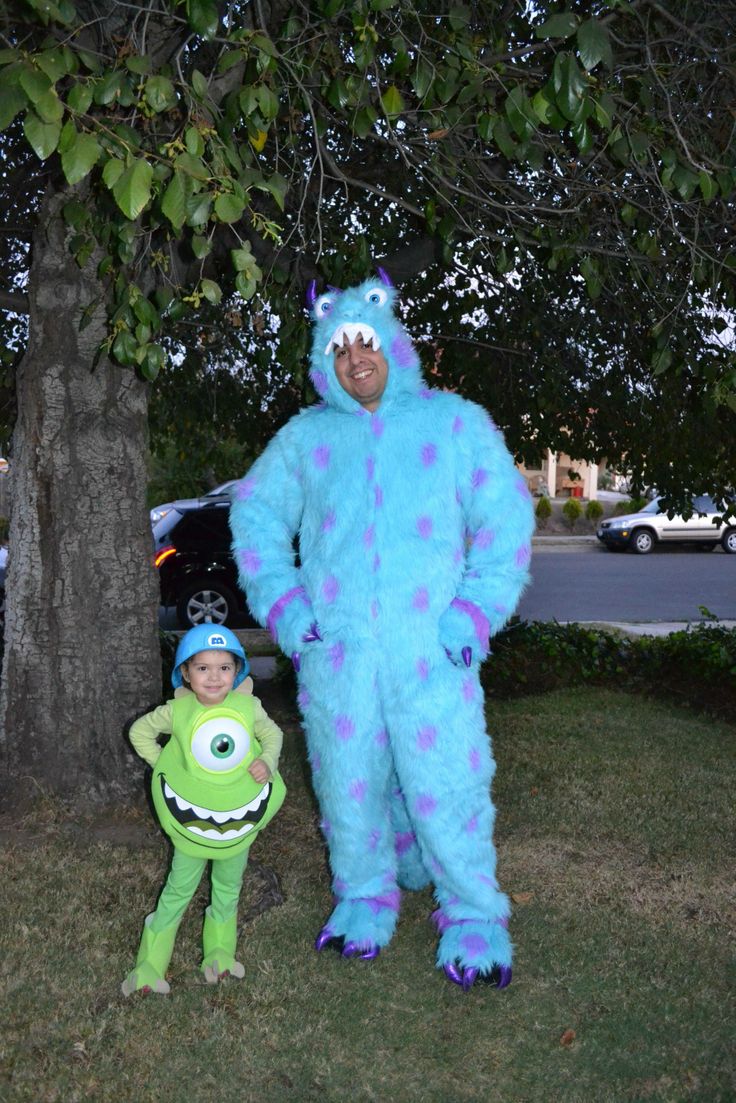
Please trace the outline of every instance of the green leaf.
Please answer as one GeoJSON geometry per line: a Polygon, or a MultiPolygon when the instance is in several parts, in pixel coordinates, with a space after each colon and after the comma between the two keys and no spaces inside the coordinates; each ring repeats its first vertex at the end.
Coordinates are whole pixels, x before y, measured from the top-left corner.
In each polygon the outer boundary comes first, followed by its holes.
{"type": "Polygon", "coordinates": [[[89,173],[100,157],[102,150],[97,138],[89,134],[78,134],[73,144],[61,156],[62,169],[69,185],[73,185],[79,182],[89,173]]]}
{"type": "Polygon", "coordinates": [[[586,123],[582,122],[571,126],[571,134],[578,147],[581,154],[586,155],[591,151],[593,144],[593,140],[592,135],[586,123]]]}
{"type": "Polygon", "coordinates": [[[137,348],[137,343],[132,333],[127,329],[121,329],[116,336],[113,342],[111,350],[112,355],[122,366],[132,366],[136,361],[135,355],[137,348]]]}
{"type": "Polygon", "coordinates": [[[553,38],[568,38],[574,33],[578,26],[579,20],[578,16],[572,12],[564,12],[553,15],[535,30],[535,36],[540,39],[553,38]]]}
{"type": "Polygon", "coordinates": [[[518,138],[522,139],[530,136],[532,129],[529,118],[532,112],[530,104],[522,85],[517,85],[512,90],[506,100],[504,107],[507,118],[518,138]]]}
{"type": "Polygon", "coordinates": [[[133,55],[126,57],[125,62],[126,68],[132,73],[143,76],[149,73],[152,67],[152,62],[150,57],[146,55],[133,55]]]}
{"type": "Polygon", "coordinates": [[[207,81],[203,74],[198,69],[194,69],[192,73],[192,87],[195,94],[199,99],[206,99],[209,94],[209,86],[207,81]]]}
{"type": "Polygon", "coordinates": [[[539,121],[550,126],[553,115],[557,113],[555,104],[551,102],[544,88],[536,93],[531,102],[532,108],[539,121]]]}
{"type": "Polygon", "coordinates": [[[267,85],[262,84],[257,87],[255,94],[257,102],[264,118],[267,122],[276,117],[279,109],[279,103],[278,98],[267,85]]]}
{"type": "Polygon", "coordinates": [[[217,6],[214,0],[186,0],[187,15],[190,25],[197,34],[206,39],[211,39],[216,35],[219,24],[219,20],[217,6]]]}
{"type": "Polygon", "coordinates": [[[696,189],[699,185],[699,177],[693,172],[683,166],[678,166],[672,175],[672,179],[678,193],[683,200],[689,200],[693,195],[696,189]]]}
{"type": "Polygon", "coordinates": [[[665,348],[660,351],[656,352],[651,361],[655,377],[659,376],[667,370],[671,364],[673,359],[673,354],[669,348],[665,348]]]}
{"type": "Polygon", "coordinates": [[[174,162],[174,166],[177,171],[181,171],[194,178],[201,181],[205,181],[209,179],[210,174],[206,166],[199,158],[195,157],[188,153],[182,153],[177,156],[174,162]]]}
{"type": "Polygon", "coordinates": [[[424,99],[430,89],[434,76],[434,72],[432,68],[420,53],[418,57],[416,67],[411,79],[412,85],[417,97],[420,101],[424,99]]]}
{"type": "Polygon", "coordinates": [[[602,129],[609,130],[612,126],[616,111],[615,102],[611,96],[607,93],[603,93],[595,103],[595,120],[602,129]]]}
{"type": "Polygon", "coordinates": [[[112,157],[105,163],[102,174],[103,180],[107,187],[112,190],[115,184],[122,174],[125,167],[124,163],[121,159],[112,157]]]}
{"type": "Polygon", "coordinates": [[[235,223],[241,218],[245,207],[245,202],[241,199],[231,194],[222,194],[217,197],[214,206],[215,212],[219,220],[225,223],[235,223]]]}
{"type": "Polygon", "coordinates": [[[484,112],[479,115],[477,121],[478,131],[482,139],[487,142],[493,141],[493,126],[497,116],[484,112]]]}
{"type": "Polygon", "coordinates": [[[248,300],[252,297],[256,290],[257,286],[256,280],[252,278],[248,278],[242,271],[236,274],[235,282],[236,288],[243,299],[248,300]]]}
{"type": "Polygon", "coordinates": [[[151,344],[146,347],[145,355],[143,359],[140,363],[140,372],[147,381],[153,382],[157,377],[165,362],[165,355],[162,346],[155,344],[151,344]]]}
{"type": "Polygon", "coordinates": [[[243,271],[250,267],[254,263],[254,259],[249,243],[245,247],[238,249],[231,250],[231,257],[234,269],[238,272],[243,271]]]}
{"type": "Polygon", "coordinates": [[[61,123],[45,123],[33,112],[29,110],[24,119],[23,127],[26,138],[39,159],[46,160],[57,147],[61,131],[61,123]]]}
{"type": "Polygon", "coordinates": [[[511,161],[515,158],[517,151],[517,147],[512,137],[505,120],[499,117],[494,123],[493,132],[494,139],[496,144],[503,154],[511,161]]]}
{"type": "Polygon", "coordinates": [[[192,251],[197,259],[203,259],[211,252],[212,244],[211,240],[207,237],[196,234],[192,236],[191,243],[192,251]]]}
{"type": "Polygon", "coordinates": [[[185,143],[187,151],[192,157],[200,158],[204,152],[205,146],[204,141],[198,130],[194,127],[190,127],[186,130],[185,137],[185,143]]]}
{"type": "Polygon", "coordinates": [[[203,295],[208,301],[216,305],[222,300],[222,291],[218,283],[210,279],[205,278],[201,280],[200,287],[203,295]]]}
{"type": "Polygon", "coordinates": [[[123,73],[116,71],[106,73],[98,84],[94,88],[93,99],[96,104],[103,106],[107,106],[120,96],[123,82],[123,73]]]}
{"type": "Polygon", "coordinates": [[[113,194],[120,209],[129,220],[135,220],[147,204],[150,198],[152,177],[153,173],[152,167],[145,159],[136,159],[123,173],[112,188],[113,194]]]}
{"type": "Polygon", "coordinates": [[[718,194],[719,189],[717,181],[709,174],[702,170],[699,173],[699,184],[700,190],[706,205],[710,203],[714,197],[718,194]]]}
{"type": "Polygon", "coordinates": [[[47,76],[54,83],[59,80],[68,73],[68,60],[63,50],[59,48],[54,48],[42,52],[36,56],[35,60],[37,65],[47,76]]]}
{"type": "Polygon", "coordinates": [[[67,105],[69,109],[78,114],[85,114],[88,110],[92,102],[92,98],[93,94],[92,89],[89,85],[79,82],[72,86],[67,96],[67,105]]]}
{"type": "Polygon", "coordinates": [[[621,217],[625,224],[631,225],[636,221],[637,211],[635,207],[628,203],[625,203],[621,210],[621,217]]]}
{"type": "Polygon", "coordinates": [[[162,212],[176,231],[180,230],[186,219],[186,189],[182,173],[175,172],[164,193],[161,204],[162,212]]]}
{"type": "Polygon", "coordinates": [[[362,139],[370,132],[378,117],[378,113],[372,105],[366,105],[357,112],[353,120],[352,126],[355,133],[362,139]]]}
{"type": "Polygon", "coordinates": [[[35,105],[38,100],[49,92],[53,86],[51,81],[46,74],[28,66],[22,70],[19,78],[19,82],[31,103],[35,105]]]}
{"type": "Polygon", "coordinates": [[[390,85],[381,96],[381,102],[386,115],[390,117],[396,117],[404,111],[405,107],[403,99],[399,90],[395,85],[390,85]]]}
{"type": "Polygon", "coordinates": [[[144,86],[144,98],[152,110],[157,113],[167,110],[176,106],[178,101],[172,80],[160,75],[149,77],[144,86]]]}
{"type": "Polygon", "coordinates": [[[204,226],[209,220],[212,207],[212,199],[209,193],[205,192],[201,192],[187,197],[187,226],[194,227],[204,226]]]}
{"type": "Polygon", "coordinates": [[[219,74],[228,71],[237,64],[242,63],[244,59],[243,50],[237,49],[235,50],[229,50],[219,56],[216,67],[219,74]]]}
{"type": "Polygon", "coordinates": [[[288,189],[288,183],[284,177],[277,173],[266,180],[266,185],[278,206],[281,211],[284,211],[285,200],[285,196],[288,189]]]}
{"type": "Polygon", "coordinates": [[[35,109],[40,118],[45,122],[50,123],[59,122],[63,118],[64,110],[64,106],[55,89],[51,89],[49,92],[39,98],[35,104],[35,109]]]}
{"type": "Polygon", "coordinates": [[[579,55],[585,70],[590,71],[602,61],[608,68],[612,68],[612,53],[607,29],[599,20],[591,18],[582,23],[577,31],[577,42],[579,55]]]}
{"type": "Polygon", "coordinates": [[[20,87],[11,87],[3,89],[0,98],[0,131],[5,130],[15,118],[17,114],[27,106],[27,97],[20,87]]]}
{"type": "Polygon", "coordinates": [[[62,213],[65,221],[73,228],[77,229],[90,220],[90,213],[87,207],[76,200],[70,200],[62,207],[62,213]]]}

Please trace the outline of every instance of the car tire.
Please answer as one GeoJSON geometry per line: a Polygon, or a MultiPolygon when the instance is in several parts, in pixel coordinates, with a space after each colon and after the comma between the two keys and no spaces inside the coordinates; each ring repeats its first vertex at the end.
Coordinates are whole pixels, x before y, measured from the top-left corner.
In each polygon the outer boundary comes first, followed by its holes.
{"type": "Polygon", "coordinates": [[[722,546],[725,552],[732,554],[736,554],[736,529],[732,528],[723,534],[721,541],[722,546]]]}
{"type": "Polygon", "coordinates": [[[651,553],[655,544],[655,537],[649,529],[640,528],[634,531],[630,539],[629,546],[634,553],[642,555],[651,553]]]}
{"type": "Polygon", "coordinates": [[[187,586],[182,592],[176,606],[178,622],[182,628],[188,629],[199,624],[210,623],[217,625],[226,625],[232,623],[238,609],[237,597],[229,588],[218,581],[209,579],[202,579],[187,586]]]}

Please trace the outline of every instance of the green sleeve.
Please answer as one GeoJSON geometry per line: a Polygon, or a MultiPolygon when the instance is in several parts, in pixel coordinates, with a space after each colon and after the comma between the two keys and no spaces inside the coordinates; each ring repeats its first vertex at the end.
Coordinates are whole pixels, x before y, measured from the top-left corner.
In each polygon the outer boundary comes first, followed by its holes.
{"type": "Polygon", "coordinates": [[[269,768],[272,774],[276,772],[283,741],[283,735],[281,730],[266,713],[259,699],[253,695],[255,730],[255,736],[262,748],[261,758],[269,768]]]}
{"type": "Polygon", "coordinates": [[[172,714],[171,701],[140,717],[132,724],[129,734],[130,741],[136,753],[150,765],[154,766],[163,748],[158,744],[158,736],[162,733],[170,734],[172,730],[172,714]]]}

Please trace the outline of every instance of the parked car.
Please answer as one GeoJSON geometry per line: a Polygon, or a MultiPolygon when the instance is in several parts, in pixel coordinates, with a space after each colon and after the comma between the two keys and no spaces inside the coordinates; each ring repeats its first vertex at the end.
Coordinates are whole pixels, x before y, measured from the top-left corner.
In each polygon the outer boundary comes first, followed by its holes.
{"type": "Polygon", "coordinates": [[[229,480],[198,498],[181,499],[161,504],[151,508],[150,513],[151,526],[153,526],[163,519],[172,508],[200,508],[211,503],[215,499],[221,499],[227,492],[229,488],[235,484],[236,480],[229,480]]]}
{"type": "Polygon", "coordinates": [[[159,575],[162,605],[175,606],[179,624],[184,628],[203,623],[238,625],[242,627],[259,627],[248,613],[244,595],[238,584],[236,566],[231,554],[231,534],[228,520],[230,496],[220,488],[220,492],[212,492],[200,499],[170,503],[164,515],[153,527],[155,563],[159,575]]]}
{"type": "Polygon", "coordinates": [[[669,517],[661,505],[662,498],[656,497],[638,512],[602,521],[597,531],[597,537],[609,550],[630,550],[639,554],[649,554],[658,543],[684,543],[713,550],[720,543],[726,552],[736,554],[736,520],[732,519],[718,526],[716,520],[723,512],[708,495],[699,495],[692,500],[693,514],[686,520],[681,514],[669,517]]]}

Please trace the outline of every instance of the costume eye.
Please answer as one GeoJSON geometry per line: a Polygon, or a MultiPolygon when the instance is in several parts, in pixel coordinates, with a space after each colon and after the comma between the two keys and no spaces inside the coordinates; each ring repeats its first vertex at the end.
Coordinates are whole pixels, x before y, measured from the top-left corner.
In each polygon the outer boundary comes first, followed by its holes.
{"type": "Polygon", "coordinates": [[[328,315],[331,311],[333,306],[333,301],[330,295],[322,295],[316,301],[314,309],[315,316],[318,318],[328,315]]]}
{"type": "Polygon", "coordinates": [[[197,729],[192,738],[191,749],[192,754],[198,764],[207,770],[219,772],[232,770],[240,764],[250,751],[250,737],[246,728],[236,719],[229,717],[221,717],[207,720],[197,729]]]}
{"type": "Polygon", "coordinates": [[[386,291],[381,288],[375,288],[365,293],[365,301],[373,305],[383,306],[387,300],[388,297],[386,291]]]}

